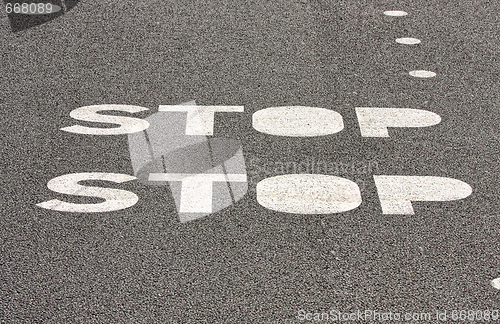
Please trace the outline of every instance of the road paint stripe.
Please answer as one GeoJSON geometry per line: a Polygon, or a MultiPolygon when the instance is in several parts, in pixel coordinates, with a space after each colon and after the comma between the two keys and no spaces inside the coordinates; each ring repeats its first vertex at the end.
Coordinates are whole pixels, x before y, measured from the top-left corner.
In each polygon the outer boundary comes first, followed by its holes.
{"type": "Polygon", "coordinates": [[[395,40],[397,43],[410,45],[417,44],[421,43],[421,40],[414,38],[399,38],[395,40]]]}
{"type": "Polygon", "coordinates": [[[408,13],[404,11],[386,11],[385,10],[384,15],[391,16],[404,16],[408,15],[408,13]]]}
{"type": "Polygon", "coordinates": [[[338,113],[332,110],[314,107],[296,106],[284,106],[282,107],[273,107],[260,110],[254,113],[252,117],[252,124],[255,130],[268,134],[280,136],[301,137],[323,136],[333,134],[341,131],[344,127],[342,116],[338,113]]]}
{"type": "Polygon", "coordinates": [[[500,278],[497,278],[491,281],[491,285],[495,288],[500,290],[500,278]]]}
{"type": "Polygon", "coordinates": [[[187,112],[186,128],[185,135],[213,135],[215,112],[244,112],[244,106],[209,106],[187,105],[159,105],[159,112],[187,112]]]}
{"type": "Polygon", "coordinates": [[[374,178],[382,208],[383,214],[400,214],[413,215],[414,211],[411,202],[414,201],[449,201],[462,199],[468,197],[472,192],[472,188],[465,182],[455,179],[442,177],[428,176],[396,176],[374,175],[374,178]]]}
{"type": "Polygon", "coordinates": [[[324,214],[339,213],[351,210],[357,208],[362,202],[361,194],[357,184],[347,179],[335,176],[316,174],[288,174],[267,178],[259,182],[256,187],[257,200],[259,204],[266,208],[280,212],[302,214],[324,214]]]}
{"type": "Polygon", "coordinates": [[[437,76],[435,75],[437,74],[431,71],[421,70],[413,70],[415,71],[410,71],[409,74],[414,77],[423,78],[429,78],[437,76]]]}
{"type": "Polygon", "coordinates": [[[426,127],[435,125],[440,123],[442,117],[432,112],[418,109],[402,108],[387,108],[357,107],[355,108],[362,137],[389,137],[388,127],[426,127]]]}

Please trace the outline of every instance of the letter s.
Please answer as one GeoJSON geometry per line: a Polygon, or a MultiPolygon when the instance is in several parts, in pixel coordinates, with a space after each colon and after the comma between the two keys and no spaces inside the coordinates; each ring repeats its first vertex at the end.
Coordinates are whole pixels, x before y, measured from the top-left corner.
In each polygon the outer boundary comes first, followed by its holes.
{"type": "Polygon", "coordinates": [[[143,131],[149,127],[149,123],[145,120],[137,118],[105,115],[98,114],[99,111],[121,111],[130,113],[134,113],[150,109],[138,106],[126,105],[120,105],[108,104],[106,105],[96,105],[77,108],[70,112],[70,116],[75,119],[90,122],[108,123],[121,125],[120,127],[114,128],[95,128],[77,125],[61,128],[61,130],[73,133],[93,135],[117,135],[133,133],[143,131]]]}
{"type": "Polygon", "coordinates": [[[106,212],[124,209],[135,205],[139,199],[137,195],[131,192],[124,190],[108,188],[93,187],[83,186],[78,184],[79,181],[88,180],[100,180],[109,181],[117,183],[122,183],[136,179],[136,177],[124,174],[104,173],[78,173],[63,175],[52,179],[47,183],[47,187],[51,190],[58,193],[71,195],[102,198],[107,201],[95,204],[80,204],[64,202],[57,199],[47,201],[37,204],[38,207],[58,211],[82,213],[101,212],[106,212]]]}

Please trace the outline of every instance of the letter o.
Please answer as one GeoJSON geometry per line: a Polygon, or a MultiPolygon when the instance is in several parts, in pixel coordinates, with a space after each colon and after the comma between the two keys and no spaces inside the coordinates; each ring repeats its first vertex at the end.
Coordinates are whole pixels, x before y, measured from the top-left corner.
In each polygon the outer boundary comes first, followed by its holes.
{"type": "Polygon", "coordinates": [[[329,175],[315,174],[287,174],[264,179],[257,184],[256,189],[257,200],[260,205],[271,210],[288,213],[307,214],[324,214],[339,213],[351,210],[356,208],[361,204],[362,200],[360,190],[356,183],[344,178],[329,175]]]}
{"type": "Polygon", "coordinates": [[[254,113],[252,117],[252,125],[257,131],[268,134],[273,135],[295,137],[308,137],[330,135],[341,131],[344,127],[342,116],[337,112],[323,108],[299,106],[286,106],[282,107],[273,107],[260,110],[254,113]]]}

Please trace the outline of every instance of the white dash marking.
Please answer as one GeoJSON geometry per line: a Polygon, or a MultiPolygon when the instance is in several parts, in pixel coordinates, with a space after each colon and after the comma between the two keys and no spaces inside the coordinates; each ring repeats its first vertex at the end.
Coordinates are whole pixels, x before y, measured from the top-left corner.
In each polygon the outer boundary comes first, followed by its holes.
{"type": "Polygon", "coordinates": [[[421,40],[414,38],[400,38],[396,39],[396,42],[402,44],[412,45],[421,43],[421,40]]]}
{"type": "Polygon", "coordinates": [[[500,278],[497,278],[491,281],[491,285],[495,288],[500,290],[500,278]]]}
{"type": "Polygon", "coordinates": [[[408,15],[408,13],[404,11],[386,11],[385,10],[384,15],[391,16],[404,16],[408,15]]]}
{"type": "Polygon", "coordinates": [[[416,70],[414,71],[410,71],[409,74],[414,77],[423,78],[428,78],[435,77],[436,75],[436,73],[430,71],[422,70],[416,70]]]}

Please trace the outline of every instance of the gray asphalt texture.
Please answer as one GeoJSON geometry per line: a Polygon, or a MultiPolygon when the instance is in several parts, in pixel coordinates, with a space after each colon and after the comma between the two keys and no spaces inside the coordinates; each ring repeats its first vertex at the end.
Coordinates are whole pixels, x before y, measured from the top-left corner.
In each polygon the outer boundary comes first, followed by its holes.
{"type": "Polygon", "coordinates": [[[499,124],[500,88],[500,4],[493,1],[354,0],[248,1],[83,1],[55,20],[15,33],[10,28],[3,12],[0,32],[1,186],[0,323],[300,323],[298,311],[316,312],[368,310],[406,312],[500,309],[500,292],[490,285],[491,280],[500,276],[499,124]],[[141,198],[135,206],[117,212],[87,214],[55,212],[34,205],[55,198],[71,202],[92,203],[98,199],[60,195],[47,189],[48,180],[67,173],[102,172],[133,174],[126,136],[95,136],[66,133],[59,129],[76,124],[96,126],[71,119],[69,112],[86,105],[125,104],[148,107],[151,111],[134,115],[143,118],[157,111],[159,105],[171,105],[194,100],[199,105],[245,105],[245,113],[217,113],[214,136],[241,140],[250,178],[248,195],[234,205],[197,221],[179,223],[174,203],[164,186],[147,186],[135,181],[122,184],[102,183],[106,187],[130,190],[141,198]],[[358,208],[342,214],[301,215],[272,212],[256,202],[255,184],[273,174],[277,161],[299,164],[309,160],[356,166],[340,168],[338,175],[359,183],[364,201],[358,208]],[[381,209],[372,175],[428,175],[455,178],[470,184],[474,191],[467,199],[447,202],[414,202],[415,215],[383,215],[381,209]],[[330,108],[343,115],[345,128],[341,133],[321,137],[289,138],[261,134],[250,126],[253,111],[286,104],[330,108]],[[395,107],[425,109],[439,114],[443,121],[434,127],[389,129],[390,138],[361,138],[354,107],[395,107]],[[436,78],[421,79],[408,76],[409,70],[436,71],[436,78]],[[421,38],[422,44],[410,46],[395,43],[397,37],[421,38]],[[383,16],[384,10],[404,10],[410,14],[404,18],[383,16]]]}

